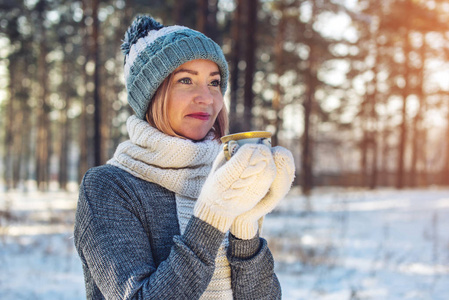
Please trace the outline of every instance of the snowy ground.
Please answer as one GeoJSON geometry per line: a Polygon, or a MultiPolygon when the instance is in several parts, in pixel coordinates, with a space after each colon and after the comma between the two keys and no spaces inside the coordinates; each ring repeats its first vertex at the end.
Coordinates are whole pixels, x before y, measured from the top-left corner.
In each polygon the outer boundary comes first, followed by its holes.
{"type": "MultiPolygon", "coordinates": [[[[322,300],[371,299],[447,299],[449,290],[449,197],[449,189],[413,190],[398,191],[392,190],[367,191],[334,189],[315,191],[311,197],[305,198],[293,190],[276,211],[265,219],[263,234],[267,239],[276,261],[276,270],[283,289],[284,299],[318,299],[322,300]]],[[[0,193],[0,299],[84,299],[84,287],[81,267],[73,245],[72,230],[77,194],[73,193],[53,192],[45,194],[36,192],[25,193],[0,193]]]]}

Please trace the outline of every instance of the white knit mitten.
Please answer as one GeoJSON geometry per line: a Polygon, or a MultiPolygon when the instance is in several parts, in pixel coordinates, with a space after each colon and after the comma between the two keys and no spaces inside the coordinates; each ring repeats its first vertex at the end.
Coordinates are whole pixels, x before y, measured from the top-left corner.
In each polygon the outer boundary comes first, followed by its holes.
{"type": "Polygon", "coordinates": [[[273,148],[272,149],[273,156],[276,166],[276,176],[267,195],[251,210],[238,216],[232,225],[230,230],[233,235],[241,239],[250,239],[255,236],[259,227],[258,221],[275,208],[281,199],[285,197],[290,188],[294,178],[295,168],[293,157],[290,151],[282,147],[278,146],[273,148]]]}
{"type": "Polygon", "coordinates": [[[194,215],[223,232],[227,231],[236,217],[252,209],[267,193],[275,177],[276,169],[273,158],[269,148],[264,145],[248,144],[241,147],[235,155],[227,162],[222,151],[215,160],[210,173],[205,182],[194,209],[194,215]]]}

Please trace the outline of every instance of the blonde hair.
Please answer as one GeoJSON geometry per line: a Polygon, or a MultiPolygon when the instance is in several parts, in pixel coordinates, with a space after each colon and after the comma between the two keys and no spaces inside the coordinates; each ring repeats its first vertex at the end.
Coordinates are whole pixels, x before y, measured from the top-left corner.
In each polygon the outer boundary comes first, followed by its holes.
{"type": "MultiPolygon", "coordinates": [[[[149,107],[146,113],[146,119],[149,124],[164,133],[168,135],[177,137],[184,138],[175,132],[172,127],[169,121],[167,105],[168,101],[168,92],[170,89],[172,84],[171,81],[172,74],[170,74],[161,84],[156,91],[152,99],[149,107]]],[[[214,124],[212,128],[214,135],[214,139],[218,140],[227,133],[228,129],[228,116],[226,108],[224,104],[222,108],[218,114],[214,124]]]]}

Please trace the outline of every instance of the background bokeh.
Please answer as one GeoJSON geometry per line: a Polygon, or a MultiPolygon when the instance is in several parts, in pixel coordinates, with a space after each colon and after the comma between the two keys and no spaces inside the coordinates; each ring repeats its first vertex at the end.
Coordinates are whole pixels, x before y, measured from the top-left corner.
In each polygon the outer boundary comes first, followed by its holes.
{"type": "Polygon", "coordinates": [[[44,192],[52,183],[65,190],[69,182],[78,182],[88,168],[104,163],[113,153],[118,143],[127,138],[125,121],[132,112],[127,103],[123,74],[123,57],[120,47],[125,30],[137,14],[150,14],[166,25],[179,24],[198,29],[222,45],[231,69],[229,88],[226,99],[230,115],[231,132],[251,130],[267,130],[273,132],[273,142],[287,147],[294,153],[297,166],[297,183],[307,195],[314,186],[338,185],[366,187],[393,186],[398,188],[449,184],[448,120],[449,116],[449,2],[441,0],[341,0],[337,1],[281,0],[208,0],[158,1],[119,0],[101,1],[26,0],[2,0],[0,6],[0,113],[0,138],[2,142],[0,171],[3,189],[28,188],[30,184],[44,192]]]}
{"type": "Polygon", "coordinates": [[[230,131],[267,130],[273,133],[273,143],[289,148],[295,157],[296,177],[293,190],[275,211],[267,217],[264,232],[274,256],[285,299],[446,299],[449,291],[449,236],[446,231],[449,209],[449,25],[449,2],[444,0],[106,0],[0,0],[0,299],[84,299],[84,285],[80,263],[73,245],[73,223],[79,182],[87,169],[102,164],[112,156],[118,144],[127,139],[126,119],[133,113],[127,103],[123,72],[123,55],[120,48],[125,31],[136,15],[149,14],[165,25],[184,25],[202,31],[222,46],[230,67],[230,79],[225,99],[230,115],[230,131]]]}

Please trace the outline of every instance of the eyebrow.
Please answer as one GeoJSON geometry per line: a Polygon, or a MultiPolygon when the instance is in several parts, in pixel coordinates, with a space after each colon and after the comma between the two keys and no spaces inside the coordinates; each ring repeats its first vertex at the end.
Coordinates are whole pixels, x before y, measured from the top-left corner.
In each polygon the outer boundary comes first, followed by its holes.
{"type": "MultiPolygon", "coordinates": [[[[187,69],[180,69],[175,71],[174,70],[173,75],[175,75],[179,73],[184,72],[194,75],[198,75],[198,72],[193,70],[187,69]]],[[[218,71],[215,71],[210,73],[210,76],[220,75],[222,74],[218,71]]]]}

